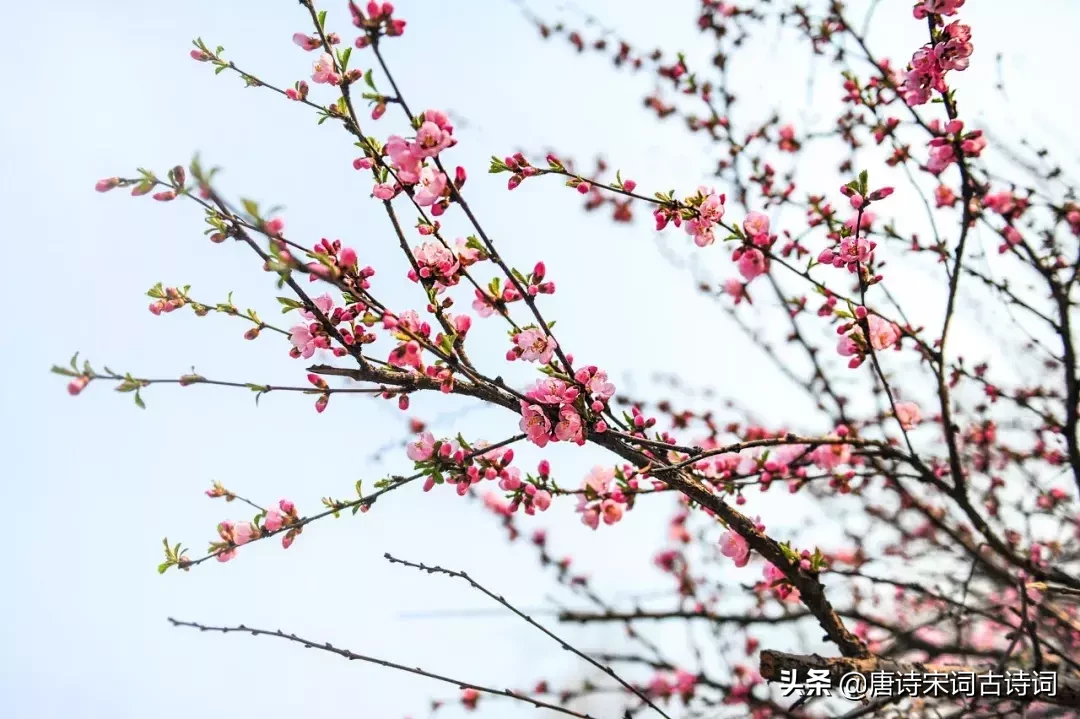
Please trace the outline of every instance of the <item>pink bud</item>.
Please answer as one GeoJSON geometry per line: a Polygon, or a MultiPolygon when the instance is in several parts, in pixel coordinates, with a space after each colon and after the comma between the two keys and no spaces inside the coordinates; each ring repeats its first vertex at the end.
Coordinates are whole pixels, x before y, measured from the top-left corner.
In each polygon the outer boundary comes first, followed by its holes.
{"type": "Polygon", "coordinates": [[[581,194],[588,194],[591,190],[591,185],[587,182],[581,182],[576,187],[577,191],[581,194]]]}
{"type": "Polygon", "coordinates": [[[121,178],[115,177],[99,180],[94,187],[97,192],[106,192],[118,186],[121,178]]]}
{"type": "Polygon", "coordinates": [[[347,267],[352,267],[356,265],[357,261],[357,253],[351,248],[347,247],[342,249],[339,255],[339,260],[342,266],[347,267]]]}
{"type": "Polygon", "coordinates": [[[635,181],[631,180],[625,180],[622,184],[625,191],[629,192],[633,192],[637,185],[635,181]]]}
{"type": "Polygon", "coordinates": [[[329,396],[324,394],[319,397],[315,404],[315,408],[318,413],[322,413],[326,408],[329,400],[329,396]]]}
{"type": "Polygon", "coordinates": [[[72,396],[76,396],[82,392],[90,381],[88,377],[84,376],[80,376],[71,381],[68,385],[67,388],[68,393],[72,396]]]}

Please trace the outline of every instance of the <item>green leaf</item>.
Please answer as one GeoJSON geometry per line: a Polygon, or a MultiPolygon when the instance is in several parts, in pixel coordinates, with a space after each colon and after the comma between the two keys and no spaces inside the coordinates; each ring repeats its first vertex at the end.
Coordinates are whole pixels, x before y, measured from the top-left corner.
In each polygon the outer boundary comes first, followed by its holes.
{"type": "Polygon", "coordinates": [[[159,574],[164,574],[170,566],[174,563],[170,561],[166,561],[158,565],[157,570],[159,574]]]}
{"type": "Polygon", "coordinates": [[[325,28],[325,22],[327,15],[327,10],[323,10],[318,13],[317,20],[318,26],[321,31],[325,28]]]}
{"type": "Polygon", "coordinates": [[[141,409],[145,409],[147,407],[141,397],[140,393],[137,389],[134,396],[135,405],[141,409]]]}
{"type": "Polygon", "coordinates": [[[141,387],[140,383],[132,379],[128,378],[115,388],[115,391],[125,393],[136,391],[141,387]]]}
{"type": "Polygon", "coordinates": [[[70,377],[75,377],[79,376],[78,373],[63,367],[55,365],[52,366],[50,371],[57,374],[70,377]]]}
{"type": "Polygon", "coordinates": [[[365,84],[369,86],[372,90],[377,92],[377,89],[373,81],[373,70],[370,69],[364,74],[363,79],[365,84]]]}
{"type": "Polygon", "coordinates": [[[304,307],[302,303],[287,297],[282,297],[280,296],[276,298],[283,307],[282,314],[289,313],[287,312],[304,307]]]}
{"type": "Polygon", "coordinates": [[[352,47],[346,47],[345,50],[341,51],[339,55],[339,60],[341,67],[342,74],[347,70],[349,61],[352,51],[352,47]]]}
{"type": "Polygon", "coordinates": [[[70,365],[73,370],[78,371],[77,360],[78,360],[79,352],[76,352],[72,357],[70,361],[70,365]]]}

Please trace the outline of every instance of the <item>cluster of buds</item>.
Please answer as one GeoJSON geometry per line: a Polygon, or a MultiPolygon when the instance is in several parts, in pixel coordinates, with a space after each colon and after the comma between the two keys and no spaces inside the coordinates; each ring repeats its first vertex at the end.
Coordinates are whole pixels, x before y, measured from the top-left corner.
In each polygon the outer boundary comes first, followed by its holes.
{"type": "MultiPolygon", "coordinates": [[[[512,190],[519,186],[526,177],[532,177],[541,174],[542,170],[532,165],[520,151],[501,160],[497,157],[492,156],[489,172],[495,174],[506,172],[512,173],[507,186],[508,190],[512,190]]],[[[553,155],[549,155],[548,160],[553,170],[562,168],[553,155]]],[[[584,193],[589,191],[588,183],[582,183],[584,190],[578,190],[584,193]]]]}
{"type": "MultiPolygon", "coordinates": [[[[288,529],[282,540],[282,546],[287,549],[301,532],[302,527],[295,505],[287,499],[281,499],[277,506],[260,512],[252,521],[233,522],[229,519],[218,524],[217,531],[221,541],[210,542],[209,553],[215,555],[218,561],[227,562],[236,556],[237,548],[250,542],[288,529]]],[[[233,496],[228,493],[215,494],[219,486],[216,482],[214,488],[206,492],[210,496],[225,496],[228,500],[233,496]]]]}
{"type": "Polygon", "coordinates": [[[366,290],[370,288],[369,278],[375,275],[375,271],[371,266],[359,267],[357,253],[353,248],[343,246],[341,240],[330,241],[324,238],[312,248],[317,261],[307,264],[311,281],[321,278],[332,277],[346,277],[346,284],[357,290],[366,290]]]}
{"type": "Polygon", "coordinates": [[[981,130],[963,133],[964,121],[954,119],[947,122],[942,130],[940,121],[936,119],[931,123],[931,128],[937,135],[928,142],[929,148],[929,158],[924,169],[938,176],[958,159],[957,150],[958,145],[963,157],[979,157],[987,145],[987,141],[981,130]]]}
{"type": "Polygon", "coordinates": [[[373,40],[381,35],[395,37],[403,35],[406,24],[405,20],[393,17],[395,7],[389,2],[377,2],[373,0],[367,3],[364,11],[354,2],[350,1],[349,6],[354,25],[364,30],[365,34],[358,37],[354,43],[357,48],[362,49],[371,44],[373,40]]]}
{"type": "Polygon", "coordinates": [[[149,304],[148,308],[151,313],[155,315],[160,315],[163,313],[169,313],[186,305],[191,301],[186,295],[186,289],[182,290],[172,287],[162,288],[158,285],[148,291],[148,295],[155,300],[149,304]]]}

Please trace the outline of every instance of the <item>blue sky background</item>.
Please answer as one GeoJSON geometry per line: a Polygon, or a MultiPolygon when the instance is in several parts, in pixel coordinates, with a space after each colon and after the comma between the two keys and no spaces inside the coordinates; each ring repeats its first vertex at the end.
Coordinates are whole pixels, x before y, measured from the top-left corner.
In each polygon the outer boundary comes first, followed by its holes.
{"type": "MultiPolygon", "coordinates": [[[[587,671],[512,616],[413,618],[417,612],[490,608],[484,599],[453,580],[386,565],[382,552],[465,570],[524,608],[551,606],[552,587],[526,546],[508,546],[494,518],[448,491],[393,493],[366,516],[316,523],[285,553],[272,541],[241,550],[235,562],[157,576],[163,534],[200,555],[219,520],[247,515],[201,494],[214,479],[265,504],[287,495],[309,514],[324,495],[347,496],[356,480],[409,469],[402,451],[369,462],[374,449],[405,437],[407,417],[387,402],[336,399],[318,416],[309,397],[271,394],[257,408],[246,391],[149,387],[144,412],[102,383],[73,400],[47,368],[78,350],[95,364],[143,376],[177,376],[191,369],[214,379],[297,384],[305,374],[275,337],[243,341],[244,323],[223,316],[149,315],[144,292],[156,282],[191,286],[193,298],[215,304],[233,290],[236,304],[276,319],[275,287],[243,246],[206,242],[196,206],[93,193],[94,181],[142,166],[164,171],[200,152],[205,163],[223,166],[222,190],[283,206],[291,237],[342,239],[378,270],[374,287],[391,307],[416,307],[418,295],[366,179],[349,167],[355,148],[331,122],[319,128],[307,110],[187,59],[190,40],[198,34],[242,67],[280,86],[309,76],[312,57],[290,44],[291,33],[310,29],[297,3],[194,0],[183,3],[96,2],[7,3],[1,10],[6,100],[0,113],[0,187],[9,271],[0,288],[9,319],[0,394],[7,514],[0,619],[0,689],[6,717],[213,717],[287,709],[308,717],[348,711],[371,717],[424,716],[427,697],[455,697],[454,688],[266,640],[203,635],[168,627],[165,616],[275,628],[476,682],[509,687],[584,676],[587,671]]],[[[468,198],[506,258],[524,268],[543,258],[560,290],[543,305],[565,344],[579,359],[606,367],[618,385],[649,394],[652,370],[674,370],[690,385],[713,385],[773,421],[797,424],[809,414],[711,302],[697,295],[686,271],[661,260],[649,221],[617,229],[603,217],[582,214],[578,196],[555,182],[533,181],[508,194],[504,178],[485,175],[488,155],[553,147],[587,161],[598,151],[645,188],[690,190],[709,179],[715,160],[706,144],[672,124],[658,125],[639,107],[652,79],[611,72],[602,58],[574,58],[563,43],[542,43],[512,3],[497,0],[451,4],[401,0],[398,13],[410,21],[405,37],[386,44],[389,61],[413,108],[442,107],[468,119],[448,160],[469,169],[468,198]],[[643,303],[636,290],[646,284],[663,287],[662,301],[643,303]]],[[[1075,98],[1054,98],[1065,69],[1076,67],[1076,50],[1065,51],[1077,8],[1066,0],[1038,2],[1038,12],[1018,14],[1013,3],[983,1],[963,11],[976,30],[976,63],[962,78],[963,98],[1004,129],[1034,121],[1038,134],[1060,139],[1075,114],[1075,98]],[[1011,102],[988,91],[1000,50],[1011,102]]],[[[551,528],[555,553],[569,554],[616,598],[667,587],[650,556],[664,537],[665,499],[593,534],[580,525],[568,501],[522,526],[551,528]]],[[[740,85],[748,114],[779,106],[807,125],[828,121],[839,92],[829,76],[808,95],[804,79],[814,62],[804,48],[778,36],[749,46],[740,85]]],[[[582,0],[581,5],[636,42],[708,53],[694,28],[694,5],[582,0]]],[[[516,431],[508,415],[441,397],[415,398],[412,413],[470,437],[496,441],[516,431]]],[[[923,39],[901,2],[882,14],[883,43],[900,63],[923,39]]],[[[749,504],[780,537],[794,536],[804,516],[776,492],[749,504]]],[[[478,323],[474,355],[523,384],[529,376],[503,364],[504,330],[493,321],[478,323]]],[[[558,446],[546,453],[567,485],[607,458],[597,450],[558,446]]],[[[665,243],[722,278],[732,273],[724,248],[691,254],[684,234],[671,232],[665,243]]],[[[618,642],[618,627],[564,630],[583,649],[618,642]]],[[[351,41],[345,2],[332,2],[329,23],[351,41]]],[[[822,160],[818,184],[832,192],[834,162],[822,160]]],[[[404,128],[392,111],[375,128],[384,136],[404,128]]],[[[519,716],[505,702],[491,702],[483,716],[519,716]]],[[[933,316],[936,298],[917,287],[921,310],[933,316]]],[[[978,347],[978,335],[958,329],[957,347],[978,347]]],[[[579,22],[579,12],[558,6],[541,12],[579,22]]],[[[469,233],[454,212],[445,221],[456,236],[469,233]]],[[[919,206],[898,192],[897,214],[919,206]]],[[[359,52],[352,64],[369,68],[372,57],[359,52]]],[[[533,466],[539,454],[525,450],[521,466],[533,466]]]]}

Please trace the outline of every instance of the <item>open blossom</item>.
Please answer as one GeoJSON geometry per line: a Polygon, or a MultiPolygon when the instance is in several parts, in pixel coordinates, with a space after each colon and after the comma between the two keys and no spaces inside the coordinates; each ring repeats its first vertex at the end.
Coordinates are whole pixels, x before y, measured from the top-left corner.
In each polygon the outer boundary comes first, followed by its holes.
{"type": "Polygon", "coordinates": [[[303,33],[295,33],[292,38],[293,42],[300,47],[309,52],[318,49],[322,44],[318,37],[313,37],[303,33]]]}
{"type": "Polygon", "coordinates": [[[623,516],[624,511],[622,505],[612,499],[606,499],[601,504],[600,513],[605,524],[612,525],[620,521],[623,516]]]}
{"type": "Polygon", "coordinates": [[[767,236],[770,228],[770,222],[768,216],[756,211],[750,211],[744,221],[743,226],[745,234],[752,238],[764,235],[767,236]]]}
{"type": "Polygon", "coordinates": [[[949,16],[955,15],[964,4],[966,0],[921,0],[913,7],[913,15],[915,19],[921,20],[932,14],[936,15],[949,16]]]}
{"type": "Polygon", "coordinates": [[[884,350],[890,347],[896,343],[900,336],[900,330],[895,324],[884,319],[877,315],[870,315],[867,320],[869,328],[871,346],[876,350],[884,350]]]}
{"type": "Polygon", "coordinates": [[[289,338],[291,343],[304,359],[310,359],[314,354],[317,348],[316,339],[306,324],[299,324],[291,327],[289,338]]]}
{"type": "Polygon", "coordinates": [[[841,465],[849,462],[851,458],[852,454],[851,446],[847,444],[827,444],[819,446],[811,452],[810,459],[819,467],[828,471],[832,470],[841,465]]]}
{"type": "Polygon", "coordinates": [[[403,183],[412,184],[419,181],[422,162],[422,158],[414,152],[413,146],[400,136],[394,135],[388,138],[385,148],[386,155],[390,157],[392,167],[396,172],[398,179],[403,183]]]}
{"type": "Polygon", "coordinates": [[[767,266],[767,262],[763,253],[759,250],[755,248],[741,248],[742,250],[737,262],[737,266],[740,273],[748,282],[765,273],[767,266]]]}
{"type": "Polygon", "coordinates": [[[438,241],[429,241],[420,246],[413,249],[414,258],[420,268],[419,277],[425,279],[434,279],[445,285],[453,285],[458,281],[457,274],[460,268],[458,255],[438,241]]]}
{"type": "Polygon", "coordinates": [[[583,424],[580,416],[577,411],[571,406],[565,405],[560,409],[559,416],[559,420],[555,427],[555,435],[559,440],[575,442],[580,445],[584,444],[583,424]]]}
{"type": "Polygon", "coordinates": [[[614,469],[610,467],[597,465],[593,467],[583,481],[583,487],[591,490],[598,495],[605,495],[609,491],[611,483],[614,477],[614,469]]]}
{"type": "Polygon", "coordinates": [[[922,419],[921,410],[917,404],[913,402],[897,402],[895,408],[896,416],[905,430],[910,430],[920,423],[922,419]]]}
{"type": "Polygon", "coordinates": [[[418,177],[419,187],[414,196],[416,203],[421,206],[429,206],[435,203],[443,194],[447,186],[447,180],[446,175],[433,166],[428,165],[421,170],[418,177]]]}
{"type": "Polygon", "coordinates": [[[547,377],[536,382],[525,394],[528,398],[544,404],[566,404],[574,402],[579,394],[579,390],[559,378],[547,377]]]}
{"type": "Polygon", "coordinates": [[[697,208],[697,216],[686,222],[685,231],[694,237],[695,244],[700,247],[711,245],[715,240],[714,227],[723,217],[725,210],[723,197],[703,188],[699,188],[699,193],[705,198],[697,208]]]}
{"type": "Polygon", "coordinates": [[[435,440],[431,432],[423,432],[413,441],[408,443],[406,447],[406,453],[408,458],[416,462],[426,461],[432,457],[434,450],[435,440]]]}
{"type": "Polygon", "coordinates": [[[526,361],[546,364],[550,362],[556,346],[556,339],[540,329],[533,328],[524,330],[515,335],[513,339],[520,358],[526,361]]]}
{"type": "Polygon", "coordinates": [[[313,65],[312,72],[312,79],[315,83],[337,85],[341,82],[341,76],[336,72],[334,58],[328,53],[323,52],[313,65]]]}
{"type": "Polygon", "coordinates": [[[745,567],[749,561],[750,555],[750,549],[746,540],[739,534],[730,529],[721,535],[720,541],[721,551],[723,555],[732,559],[736,567],[745,567]]]}
{"type": "Polygon", "coordinates": [[[541,406],[527,403],[523,401],[521,405],[522,415],[519,425],[520,430],[525,433],[528,439],[539,447],[545,447],[550,439],[550,422],[541,406]]]}
{"type": "Polygon", "coordinates": [[[589,392],[594,398],[605,402],[615,394],[615,385],[608,381],[608,376],[606,372],[598,369],[586,383],[589,392]]]}
{"type": "Polygon", "coordinates": [[[264,521],[264,525],[265,529],[271,532],[275,532],[283,527],[285,522],[284,517],[280,511],[276,508],[272,508],[267,511],[264,521]]]}
{"type": "MultiPolygon", "coordinates": [[[[322,295],[311,299],[313,303],[326,317],[330,315],[334,306],[334,301],[328,292],[322,295]]],[[[317,319],[315,314],[305,309],[301,309],[298,314],[310,321],[314,321],[317,319]]]]}
{"type": "Polygon", "coordinates": [[[417,131],[415,153],[422,157],[433,157],[443,150],[450,146],[453,140],[450,133],[434,122],[429,120],[422,123],[421,127],[417,131]]]}

